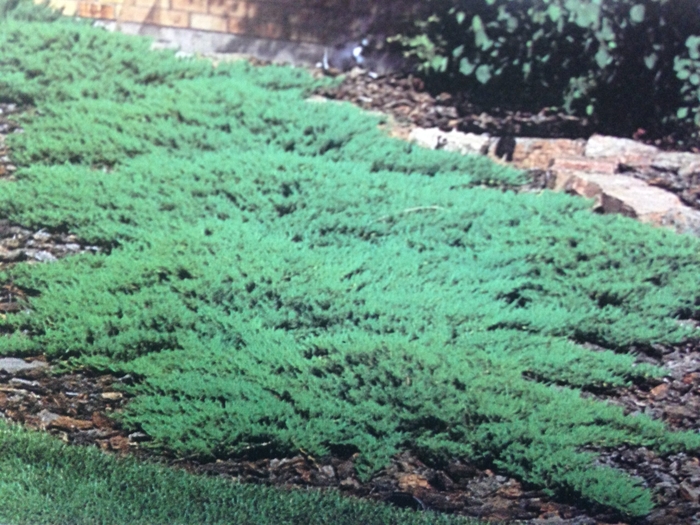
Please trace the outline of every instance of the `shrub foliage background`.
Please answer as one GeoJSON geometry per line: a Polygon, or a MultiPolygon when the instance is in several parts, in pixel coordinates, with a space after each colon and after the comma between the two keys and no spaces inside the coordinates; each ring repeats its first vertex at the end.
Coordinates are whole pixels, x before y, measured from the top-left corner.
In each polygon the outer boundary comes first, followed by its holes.
{"type": "Polygon", "coordinates": [[[148,51],[147,42],[64,21],[45,24],[9,19],[0,23],[0,99],[32,105],[21,134],[11,136],[12,153],[20,168],[15,181],[0,181],[0,216],[30,227],[73,232],[103,248],[101,254],[76,256],[48,265],[17,266],[0,277],[32,291],[28,312],[1,320],[0,353],[45,354],[68,365],[130,373],[138,379],[123,423],[152,435],[152,446],[184,456],[215,458],[257,451],[285,455],[301,448],[319,458],[341,450],[359,451],[358,469],[365,478],[384,466],[392,455],[409,447],[435,463],[456,455],[469,457],[552,491],[573,494],[635,516],[649,513],[652,495],[640,482],[614,469],[593,465],[596,449],[625,443],[665,452],[700,449],[698,434],[673,432],[644,415],[626,416],[617,407],[581,397],[580,390],[608,388],[663,372],[635,362],[634,349],[658,343],[677,343],[698,334],[680,321],[697,315],[700,296],[695,270],[700,262],[698,241],[616,217],[592,215],[585,201],[558,194],[518,194],[502,190],[522,182],[520,173],[480,158],[419,149],[383,135],[376,119],[346,105],[304,101],[314,82],[304,71],[287,68],[254,68],[242,63],[219,66],[148,51]],[[579,345],[585,341],[603,347],[594,352],[579,345]]]}
{"type": "Polygon", "coordinates": [[[697,93],[700,83],[697,44],[700,33],[700,8],[695,0],[428,0],[422,3],[423,14],[397,40],[403,44],[408,55],[413,56],[431,81],[453,90],[464,90],[476,101],[501,107],[506,104],[515,109],[529,107],[535,111],[551,106],[584,116],[590,115],[612,132],[630,134],[640,127],[657,132],[672,133],[681,125],[697,136],[699,123],[697,93]]]}

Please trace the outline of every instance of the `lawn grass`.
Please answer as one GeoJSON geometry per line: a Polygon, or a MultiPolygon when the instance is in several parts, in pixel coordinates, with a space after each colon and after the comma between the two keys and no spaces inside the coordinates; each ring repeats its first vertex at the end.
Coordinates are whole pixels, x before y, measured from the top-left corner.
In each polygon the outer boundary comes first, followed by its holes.
{"type": "Polygon", "coordinates": [[[96,449],[67,445],[47,435],[24,430],[18,426],[0,421],[0,523],[7,525],[206,525],[326,525],[330,524],[349,525],[365,524],[370,525],[478,525],[482,522],[458,517],[398,510],[390,506],[344,497],[334,491],[273,489],[257,485],[238,484],[224,479],[191,475],[184,471],[105,454],[96,449]]]}
{"type": "Polygon", "coordinates": [[[30,292],[29,311],[0,320],[0,354],[44,354],[67,365],[130,374],[138,379],[122,421],[127,427],[148,433],[155,449],[206,460],[235,456],[260,446],[280,456],[304,449],[322,461],[339,449],[358,451],[357,471],[366,480],[406,448],[436,464],[461,456],[561,495],[573,496],[640,517],[653,508],[651,493],[640,481],[612,468],[594,465],[596,447],[644,446],[661,453],[700,449],[698,433],[672,431],[646,416],[624,416],[620,408],[580,396],[581,390],[606,389],[664,373],[659,368],[636,364],[632,350],[699,337],[685,320],[698,315],[700,241],[643,225],[626,218],[591,214],[587,201],[560,194],[520,194],[503,189],[525,182],[521,173],[483,158],[422,149],[382,135],[377,119],[347,105],[306,102],[315,81],[301,69],[228,64],[214,68],[206,61],[177,59],[169,52],[149,52],[147,42],[68,21],[34,22],[9,18],[0,22],[0,98],[33,106],[10,145],[19,170],[14,181],[0,181],[0,216],[27,227],[72,232],[103,249],[100,254],[71,257],[50,265],[16,266],[1,276],[30,292]],[[591,341],[604,349],[595,353],[582,347],[591,341]]]}

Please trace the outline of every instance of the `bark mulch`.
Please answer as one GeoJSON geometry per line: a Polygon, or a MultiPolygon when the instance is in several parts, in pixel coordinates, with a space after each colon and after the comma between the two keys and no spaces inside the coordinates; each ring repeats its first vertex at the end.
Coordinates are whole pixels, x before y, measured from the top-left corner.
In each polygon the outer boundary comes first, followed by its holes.
{"type": "MultiPolygon", "coordinates": [[[[367,110],[379,111],[392,116],[397,124],[406,127],[440,128],[444,131],[454,130],[479,134],[484,133],[498,137],[522,137],[586,139],[595,133],[608,134],[604,126],[588,118],[581,118],[548,108],[535,112],[504,107],[485,107],[473,101],[468,93],[431,93],[422,79],[416,75],[397,73],[382,76],[357,68],[342,75],[337,72],[330,73],[341,80],[335,87],[317,89],[316,94],[332,100],[347,101],[367,110]]],[[[666,132],[639,128],[630,132],[627,137],[666,150],[700,153],[700,136],[694,137],[680,131],[666,132]]],[[[316,75],[325,74],[317,69],[316,75]]]]}

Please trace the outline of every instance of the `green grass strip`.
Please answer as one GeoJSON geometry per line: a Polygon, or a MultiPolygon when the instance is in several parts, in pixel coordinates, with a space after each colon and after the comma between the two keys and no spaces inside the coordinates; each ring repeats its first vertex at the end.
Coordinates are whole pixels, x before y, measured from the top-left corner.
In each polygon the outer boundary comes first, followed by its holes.
{"type": "Polygon", "coordinates": [[[287,490],[240,484],[222,479],[191,475],[183,471],[105,454],[94,448],[69,446],[47,435],[27,431],[0,421],[0,523],[11,525],[215,525],[300,525],[304,524],[375,525],[418,525],[423,524],[478,525],[477,521],[425,512],[421,513],[399,510],[386,505],[344,497],[334,491],[293,489],[287,490]]]}
{"type": "Polygon", "coordinates": [[[699,335],[686,321],[698,315],[700,242],[624,218],[591,214],[587,201],[549,192],[536,195],[501,191],[524,181],[521,173],[483,158],[425,150],[385,136],[377,127],[379,120],[347,105],[305,101],[316,82],[305,71],[282,67],[257,68],[241,63],[214,68],[208,63],[149,51],[147,42],[65,21],[37,23],[9,18],[0,23],[0,99],[29,103],[36,107],[10,142],[19,169],[15,181],[0,182],[0,216],[30,227],[73,232],[103,248],[102,254],[73,257],[48,265],[17,266],[1,277],[31,291],[30,313],[6,317],[0,324],[12,336],[0,338],[0,354],[46,354],[69,365],[130,374],[138,379],[122,423],[150,434],[154,449],[205,459],[231,457],[262,446],[280,456],[304,449],[322,461],[339,449],[358,451],[357,471],[365,480],[387,465],[393,455],[409,448],[436,465],[458,456],[489,465],[556,494],[574,496],[640,517],[653,508],[652,494],[642,482],[614,469],[595,465],[596,447],[645,446],[659,453],[700,450],[698,433],[669,431],[664,423],[580,396],[582,390],[616,387],[664,373],[659,368],[636,364],[633,351],[650,345],[678,343],[699,335]],[[581,342],[595,342],[602,351],[586,350],[581,342]]]}

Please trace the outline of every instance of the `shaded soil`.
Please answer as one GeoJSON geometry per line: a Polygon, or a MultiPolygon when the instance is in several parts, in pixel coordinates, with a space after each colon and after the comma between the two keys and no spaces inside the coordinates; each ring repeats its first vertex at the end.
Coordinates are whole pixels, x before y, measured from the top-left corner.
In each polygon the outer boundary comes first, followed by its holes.
{"type": "MultiPolygon", "coordinates": [[[[495,520],[533,524],[583,525],[606,524],[651,525],[700,525],[700,457],[684,454],[661,457],[645,449],[625,448],[601,451],[600,463],[611,465],[641,477],[653,493],[658,508],[645,519],[629,520],[600,508],[585,507],[574,501],[552,498],[488,467],[456,459],[444,465],[431,464],[408,452],[393,459],[391,465],[363,484],[354,473],[353,456],[314,458],[300,450],[294,457],[277,458],[265,450],[250,451],[249,456],[204,463],[190,458],[180,459],[159,455],[150,445],[146,433],[125,430],[116,420],[130,398],[120,390],[133,379],[128,376],[95,375],[87,371],[63,373],[46,365],[9,373],[0,369],[0,416],[55,435],[67,443],[96,446],[106,451],[153,459],[195,472],[250,482],[279,486],[335,488],[349,495],[374,499],[421,512],[431,510],[495,520]]],[[[541,130],[544,125],[553,133],[566,133],[571,126],[582,131],[588,125],[560,115],[487,114],[466,116],[447,96],[431,97],[415,78],[388,78],[378,81],[357,81],[357,94],[353,96],[348,83],[345,95],[324,93],[339,99],[352,99],[367,108],[389,112],[400,126],[453,127],[468,131],[480,130],[495,134],[509,130],[541,130]]],[[[700,431],[700,344],[689,344],[674,348],[660,348],[653,354],[640,354],[640,361],[666,365],[670,374],[660,381],[596,395],[623,407],[626,413],[645,413],[667,422],[673,428],[700,431]]],[[[99,250],[70,235],[56,232],[31,231],[0,220],[0,271],[17,262],[47,263],[70,254],[99,250]]],[[[25,309],[24,297],[28,293],[10,283],[0,283],[0,315],[12,315],[25,309]]],[[[0,134],[21,131],[10,118],[19,109],[0,105],[0,134]]],[[[0,177],[11,177],[15,169],[0,136],[0,177]]],[[[30,359],[39,365],[45,358],[39,356],[30,359]]]]}

